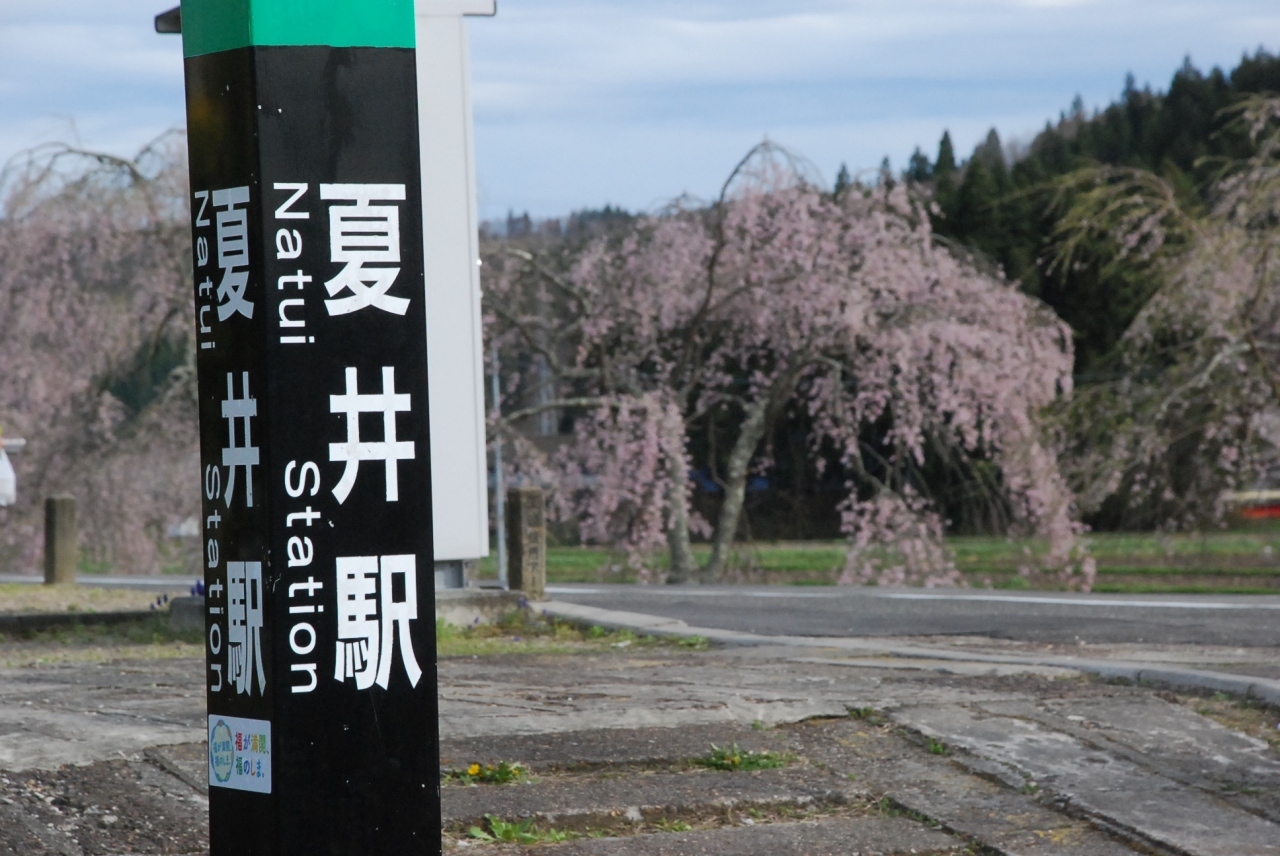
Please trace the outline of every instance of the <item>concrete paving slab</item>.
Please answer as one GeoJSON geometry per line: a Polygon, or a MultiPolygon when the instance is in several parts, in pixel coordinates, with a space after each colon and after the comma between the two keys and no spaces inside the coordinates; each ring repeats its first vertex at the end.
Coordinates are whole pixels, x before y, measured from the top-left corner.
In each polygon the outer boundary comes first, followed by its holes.
{"type": "Polygon", "coordinates": [[[905,818],[866,818],[856,817],[807,822],[762,825],[625,838],[580,841],[554,848],[528,848],[525,853],[550,852],[560,856],[710,856],[872,856],[916,854],[920,856],[940,856],[965,852],[964,844],[945,834],[905,818]]]}
{"type": "Polygon", "coordinates": [[[1170,703],[1154,695],[1127,695],[1119,697],[1048,699],[1038,702],[984,702],[977,706],[992,714],[1032,719],[1086,741],[1100,737],[1129,748],[1147,764],[1160,766],[1189,777],[1280,787],[1280,756],[1264,742],[1226,727],[1183,706],[1170,703]]]}
{"type": "Polygon", "coordinates": [[[708,771],[676,773],[649,772],[620,775],[576,777],[513,785],[449,786],[441,789],[445,823],[463,828],[481,823],[487,813],[508,820],[532,818],[559,829],[610,829],[619,825],[689,817],[708,811],[786,806],[802,808],[843,805],[862,793],[823,771],[774,769],[743,773],[708,771]]]}
{"type": "Polygon", "coordinates": [[[179,779],[198,793],[207,796],[209,791],[208,777],[209,773],[207,747],[207,742],[200,742],[148,748],[143,754],[144,759],[179,779]]]}
{"type": "Polygon", "coordinates": [[[894,713],[895,720],[974,755],[1007,764],[1071,809],[1084,813],[1099,822],[1193,856],[1280,856],[1280,827],[1198,789],[1182,786],[1133,762],[1102,751],[1071,736],[1024,719],[986,714],[958,706],[907,707],[894,713]]]}
{"type": "Polygon", "coordinates": [[[1156,695],[1124,695],[1106,697],[1042,700],[1038,702],[1004,702],[974,705],[985,712],[1028,720],[1069,735],[1094,748],[1129,761],[1154,774],[1223,797],[1248,812],[1280,824],[1280,757],[1265,743],[1225,727],[1182,706],[1169,703],[1156,695]]]}
{"type": "Polygon", "coordinates": [[[950,758],[932,755],[903,739],[892,727],[877,727],[864,721],[844,720],[801,724],[790,729],[802,743],[811,761],[824,764],[837,775],[854,776],[854,782],[884,795],[906,809],[932,819],[952,831],[1005,855],[1029,856],[1130,856],[1135,851],[1085,820],[1074,818],[1041,804],[1033,795],[1020,790],[1025,781],[1015,774],[1006,781],[994,771],[976,771],[958,766],[950,758]]]}
{"type": "Polygon", "coordinates": [[[712,745],[728,746],[736,743],[746,751],[779,750],[780,732],[762,731],[735,723],[717,723],[708,725],[691,725],[678,728],[604,729],[524,735],[497,735],[463,739],[446,739],[441,741],[441,764],[447,769],[462,769],[473,763],[496,764],[502,761],[519,762],[533,771],[581,770],[602,767],[666,766],[706,754],[712,745]]]}
{"type": "MultiPolygon", "coordinates": [[[[767,726],[815,717],[843,716],[853,706],[990,701],[1020,697],[975,686],[885,683],[882,670],[797,665],[771,659],[743,660],[712,654],[652,657],[617,655],[562,657],[462,658],[440,661],[441,732],[444,739],[559,733],[628,728],[751,725],[758,721],[767,726]]],[[[200,741],[204,730],[204,697],[201,662],[191,659],[100,664],[88,663],[0,670],[0,769],[50,768],[136,755],[148,747],[200,741]]]]}
{"type": "Polygon", "coordinates": [[[0,770],[53,769],[66,764],[86,764],[105,759],[136,756],[148,747],[197,741],[204,732],[205,703],[201,663],[193,660],[160,660],[137,663],[81,664],[19,669],[0,669],[0,770]]]}
{"type": "Polygon", "coordinates": [[[794,673],[788,680],[776,666],[771,670],[718,668],[705,657],[624,658],[603,656],[575,658],[572,662],[547,658],[505,664],[488,661],[473,668],[474,660],[441,661],[441,736],[451,738],[622,728],[666,727],[720,723],[774,724],[824,716],[842,716],[847,712],[842,693],[813,692],[817,686],[794,673]],[[624,661],[628,664],[624,671],[616,667],[624,661]],[[526,666],[541,666],[536,672],[526,666]]]}
{"type": "Polygon", "coordinates": [[[774,725],[818,717],[843,717],[850,708],[930,703],[956,703],[1021,698],[1025,695],[1011,683],[1008,689],[994,690],[978,682],[956,678],[949,681],[903,681],[884,670],[797,663],[761,653],[772,649],[739,649],[683,655],[672,651],[654,655],[596,654],[568,658],[534,657],[444,660],[438,665],[442,683],[440,727],[443,739],[620,728],[679,727],[732,723],[774,725]]]}
{"type": "MultiPolygon", "coordinates": [[[[1086,822],[1066,815],[1052,802],[1163,848],[1197,856],[1277,854],[1280,829],[1243,797],[1207,792],[1194,777],[1272,787],[1278,762],[1247,739],[1205,721],[1193,712],[1158,701],[1150,689],[1048,677],[1033,670],[993,674],[826,664],[832,650],[757,646],[696,653],[617,651],[568,656],[523,656],[448,659],[439,664],[446,752],[457,764],[514,759],[539,766],[544,775],[614,765],[612,772],[632,778],[650,766],[703,754],[712,742],[793,752],[813,763],[804,769],[818,778],[817,763],[858,778],[838,785],[884,795],[1002,852],[1086,856],[1117,856],[1130,850],[1086,822]],[[850,708],[868,708],[968,752],[938,757],[900,735],[891,723],[878,727],[846,716],[850,708]],[[755,719],[768,723],[806,722],[763,732],[750,728],[755,719]]],[[[98,762],[139,764],[182,785],[183,800],[202,795],[204,698],[198,659],[48,666],[0,671],[0,750],[0,770],[98,762]]],[[[73,777],[86,766],[47,774],[73,777]]],[[[0,818],[0,842],[8,840],[0,818]]]]}

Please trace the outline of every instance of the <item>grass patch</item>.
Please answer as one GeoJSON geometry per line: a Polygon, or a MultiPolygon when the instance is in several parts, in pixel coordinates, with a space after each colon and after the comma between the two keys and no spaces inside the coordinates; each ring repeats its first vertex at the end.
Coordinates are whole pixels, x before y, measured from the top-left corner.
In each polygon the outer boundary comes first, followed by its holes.
{"type": "Polygon", "coordinates": [[[202,633],[198,630],[178,632],[169,627],[167,610],[142,620],[112,625],[76,625],[35,632],[20,639],[6,638],[0,633],[0,664],[8,668],[66,663],[103,662],[126,659],[171,659],[189,657],[202,657],[204,652],[202,633]]]}
{"type": "Polygon", "coordinates": [[[1099,577],[1114,576],[1162,576],[1191,575],[1212,577],[1216,576],[1247,577],[1280,577],[1280,567],[1241,567],[1237,568],[1227,567],[1206,567],[1190,568],[1183,566],[1156,565],[1152,566],[1117,565],[1102,565],[1098,571],[1099,577]]]}
{"type": "MultiPolygon", "coordinates": [[[[1140,575],[1150,580],[1151,589],[1133,588],[1129,583],[1117,581],[1117,592],[1280,593],[1280,528],[1200,534],[1106,533],[1087,535],[1090,553],[1099,565],[1099,577],[1140,575]],[[1275,588],[1214,587],[1212,579],[1198,580],[1187,577],[1234,576],[1256,577],[1259,587],[1267,577],[1278,581],[1275,588]],[[1161,586],[1161,577],[1183,577],[1161,586]]],[[[796,585],[832,585],[845,559],[845,544],[839,540],[807,542],[758,542],[736,546],[731,568],[747,570],[747,579],[796,585]]],[[[999,537],[952,537],[947,539],[959,570],[975,585],[990,584],[998,588],[1022,588],[1029,585],[1017,572],[1019,567],[1047,551],[1047,543],[1034,539],[1021,541],[999,537]]],[[[554,583],[635,582],[637,576],[622,557],[604,548],[559,546],[547,548],[548,581],[554,583]]],[[[660,571],[666,567],[666,554],[656,553],[645,560],[649,567],[660,571]]],[[[710,550],[707,544],[694,545],[694,555],[704,562],[710,550]]],[[[482,564],[482,576],[496,576],[492,557],[482,564]]]]}
{"type": "MultiPolygon", "coordinates": [[[[123,659],[164,659],[205,656],[201,630],[175,631],[170,626],[167,608],[141,620],[109,625],[72,625],[44,630],[16,638],[0,633],[0,667],[17,667],[78,662],[104,662],[123,659]]],[[[711,646],[704,637],[661,637],[639,636],[627,630],[584,629],[568,623],[544,618],[525,610],[515,610],[496,624],[460,628],[436,621],[437,653],[439,657],[464,657],[512,654],[558,654],[636,650],[705,650],[711,646]]]]}
{"type": "Polygon", "coordinates": [[[537,615],[528,610],[514,610],[492,624],[461,628],[436,620],[437,653],[438,657],[468,657],[513,654],[562,654],[592,651],[674,649],[704,650],[710,647],[709,641],[701,637],[659,637],[638,635],[626,629],[614,631],[599,627],[584,628],[574,624],[537,615]]]}
{"type": "Polygon", "coordinates": [[[1119,584],[1104,583],[1093,586],[1093,592],[1108,594],[1194,594],[1273,595],[1280,594],[1280,588],[1241,587],[1217,586],[1209,584],[1199,585],[1119,584]]]}
{"type": "Polygon", "coordinates": [[[159,594],[154,591],[142,591],[118,588],[108,588],[85,585],[45,585],[41,583],[0,583],[0,613],[17,614],[86,613],[146,611],[160,599],[160,606],[167,609],[167,598],[179,593],[176,586],[175,591],[159,594]]]}
{"type": "Polygon", "coordinates": [[[709,754],[690,760],[694,766],[721,771],[750,771],[783,767],[795,760],[794,756],[762,750],[742,750],[736,742],[728,747],[722,747],[712,744],[709,754]]]}
{"type": "Polygon", "coordinates": [[[1006,579],[1002,580],[994,584],[992,588],[1004,590],[1027,590],[1031,588],[1030,580],[1022,576],[1013,576],[1006,579]]]}
{"type": "Polygon", "coordinates": [[[1266,793],[1265,789],[1240,783],[1231,783],[1223,786],[1224,790],[1244,796],[1260,796],[1266,793]]]}

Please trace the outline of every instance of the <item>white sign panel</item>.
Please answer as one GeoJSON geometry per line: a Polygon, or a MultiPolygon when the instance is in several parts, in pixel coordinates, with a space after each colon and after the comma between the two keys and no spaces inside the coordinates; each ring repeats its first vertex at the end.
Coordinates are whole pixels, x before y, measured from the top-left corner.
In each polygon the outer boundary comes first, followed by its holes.
{"type": "Polygon", "coordinates": [[[419,0],[417,11],[417,65],[419,97],[428,360],[430,379],[430,428],[435,560],[440,561],[475,559],[489,555],[488,506],[480,292],[467,26],[463,18],[436,16],[433,10],[449,3],[419,0]]]}
{"type": "Polygon", "coordinates": [[[208,720],[209,786],[268,794],[272,791],[271,761],[271,721],[215,715],[209,715],[208,720]]]}

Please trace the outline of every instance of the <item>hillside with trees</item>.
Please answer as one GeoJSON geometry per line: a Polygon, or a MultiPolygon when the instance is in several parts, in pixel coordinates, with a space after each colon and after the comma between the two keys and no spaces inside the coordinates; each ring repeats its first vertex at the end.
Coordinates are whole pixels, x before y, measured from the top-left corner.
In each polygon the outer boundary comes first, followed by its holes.
{"type": "Polygon", "coordinates": [[[1115,372],[1109,363],[1119,340],[1153,291],[1150,278],[1132,270],[1108,269],[1104,253],[1084,246],[1074,255],[1070,269],[1054,266],[1054,232],[1065,202],[1056,192],[1055,179],[1091,165],[1142,168],[1166,179],[1188,206],[1205,205],[1214,178],[1226,162],[1248,156],[1252,149],[1248,135],[1232,127],[1229,109],[1245,96],[1280,91],[1280,58],[1260,50],[1228,73],[1216,68],[1204,74],[1186,60],[1163,93],[1138,87],[1130,75],[1118,101],[1089,115],[1079,98],[1055,123],[1049,124],[1027,145],[1004,145],[994,128],[967,160],[959,160],[948,133],[943,134],[933,161],[917,149],[904,173],[906,179],[931,188],[938,206],[933,225],[938,233],[976,251],[1001,267],[1008,279],[1019,282],[1024,291],[1045,301],[1071,326],[1075,336],[1077,378],[1083,382],[1115,372]]]}
{"type": "MultiPolygon", "coordinates": [[[[875,183],[856,182],[843,168],[832,191],[818,194],[800,167],[790,179],[850,218],[832,234],[853,235],[884,212],[851,213],[849,202],[879,193],[898,194],[931,226],[922,239],[932,252],[999,290],[1003,284],[1052,309],[1070,332],[1067,368],[1026,413],[1038,426],[1037,448],[1053,459],[1033,479],[1069,518],[1099,528],[1198,529],[1222,523],[1229,493],[1262,479],[1276,463],[1276,296],[1280,291],[1266,263],[1274,240],[1275,102],[1256,94],[1280,88],[1280,60],[1260,51],[1229,73],[1181,67],[1166,93],[1138,89],[1130,78],[1118,103],[1088,115],[1079,101],[1025,146],[1004,146],[994,129],[968,159],[960,160],[945,132],[933,161],[917,151],[902,176],[883,170],[875,183]],[[1070,489],[1051,488],[1062,473],[1070,489]]],[[[786,370],[788,358],[845,365],[835,384],[854,398],[880,375],[902,372],[858,351],[779,349],[775,330],[737,356],[714,355],[716,391],[696,379],[657,383],[655,374],[683,364],[647,345],[630,356],[610,345],[591,367],[563,357],[584,358],[589,311],[538,311],[541,300],[558,306],[570,289],[623,290],[640,305],[612,307],[608,331],[670,337],[682,347],[730,348],[759,311],[773,320],[801,310],[796,303],[766,307],[754,293],[764,283],[807,296],[808,311],[820,318],[860,300],[863,267],[876,257],[859,247],[831,298],[745,264],[736,286],[717,270],[728,247],[701,253],[692,250],[706,224],[749,202],[731,194],[704,207],[681,200],[670,210],[636,218],[613,209],[575,214],[567,223],[509,224],[509,238],[491,240],[486,287],[494,299],[491,329],[509,367],[509,431],[535,411],[554,408],[561,457],[544,458],[525,476],[563,487],[566,465],[578,473],[576,517],[602,525],[587,540],[627,542],[644,513],[648,547],[656,547],[676,490],[684,542],[700,521],[713,544],[709,575],[717,575],[727,545],[739,538],[854,536],[849,578],[902,579],[882,572],[857,573],[858,556],[879,555],[863,536],[904,545],[903,532],[915,531],[917,564],[945,565],[933,533],[1045,534],[1051,512],[1028,513],[1016,456],[1000,443],[954,444],[947,432],[971,405],[930,403],[913,424],[913,452],[904,455],[894,413],[842,424],[836,432],[813,395],[816,374],[797,382],[786,370]],[[600,388],[579,395],[607,366],[606,352],[647,375],[651,388],[682,389],[668,412],[683,442],[664,441],[638,422],[600,421],[600,388]],[[722,320],[681,315],[676,307],[710,281],[734,295],[722,320]],[[646,500],[621,488],[637,473],[634,461],[615,474],[613,488],[600,493],[605,461],[625,458],[648,442],[646,500]],[[643,278],[629,272],[658,232],[682,233],[686,244],[665,244],[643,278]],[[680,449],[692,480],[651,469],[680,449]],[[611,536],[595,514],[604,507],[629,522],[611,536]],[[890,484],[896,506],[871,510],[890,484]],[[634,294],[639,286],[671,289],[664,298],[634,294]],[[529,295],[534,311],[518,320],[519,294],[529,295]]],[[[802,255],[814,216],[795,207],[779,222],[754,223],[758,236],[732,235],[752,247],[776,243],[802,255]]],[[[1009,366],[991,352],[977,359],[998,386],[1009,366]]],[[[1052,566],[1084,568],[1069,546],[1060,546],[1052,566]]],[[[766,180],[752,191],[783,208],[779,189],[766,180]]],[[[1048,351],[1014,364],[1030,381],[1048,351]]],[[[687,560],[673,550],[671,567],[687,576],[687,560]]],[[[921,228],[904,212],[902,234],[921,228]]],[[[1054,543],[1071,544],[1065,520],[1054,543]]],[[[887,277],[913,276],[909,263],[887,277]]],[[[950,370],[967,373],[963,357],[950,370]]],[[[979,385],[961,395],[981,398],[979,385]]]]}
{"type": "MultiPolygon", "coordinates": [[[[753,539],[847,539],[843,582],[950,584],[959,577],[944,535],[993,534],[1020,539],[1018,569],[1030,584],[1090,586],[1094,568],[1078,537],[1084,529],[1206,530],[1225,521],[1231,493],[1280,472],[1280,100],[1280,59],[1258,52],[1229,73],[1182,67],[1165,93],[1127,87],[1119,102],[1088,116],[1079,104],[1025,146],[1005,146],[994,132],[965,160],[945,134],[933,160],[918,152],[906,172],[824,186],[800,160],[768,144],[752,150],[709,203],[684,198],[644,215],[608,208],[541,223],[512,215],[500,233],[481,236],[487,345],[501,366],[502,412],[490,429],[508,443],[510,474],[550,488],[564,538],[608,545],[657,579],[732,579],[735,545],[753,539]],[[706,541],[706,563],[690,548],[706,541]]],[[[199,558],[180,534],[196,516],[198,496],[189,211],[182,145],[173,136],[128,160],[54,145],[38,148],[0,175],[0,428],[31,439],[21,463],[20,502],[0,510],[0,564],[30,569],[38,560],[41,498],[64,491],[81,497],[84,557],[90,567],[140,571],[192,567],[199,558]]]]}

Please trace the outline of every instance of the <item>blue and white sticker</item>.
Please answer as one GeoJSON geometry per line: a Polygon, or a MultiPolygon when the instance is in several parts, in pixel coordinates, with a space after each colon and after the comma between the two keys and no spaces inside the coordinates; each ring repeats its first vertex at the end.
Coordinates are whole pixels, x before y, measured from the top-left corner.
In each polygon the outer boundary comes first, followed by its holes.
{"type": "Polygon", "coordinates": [[[266,794],[271,793],[271,725],[269,721],[217,715],[208,715],[209,783],[211,787],[220,787],[266,794]]]}

